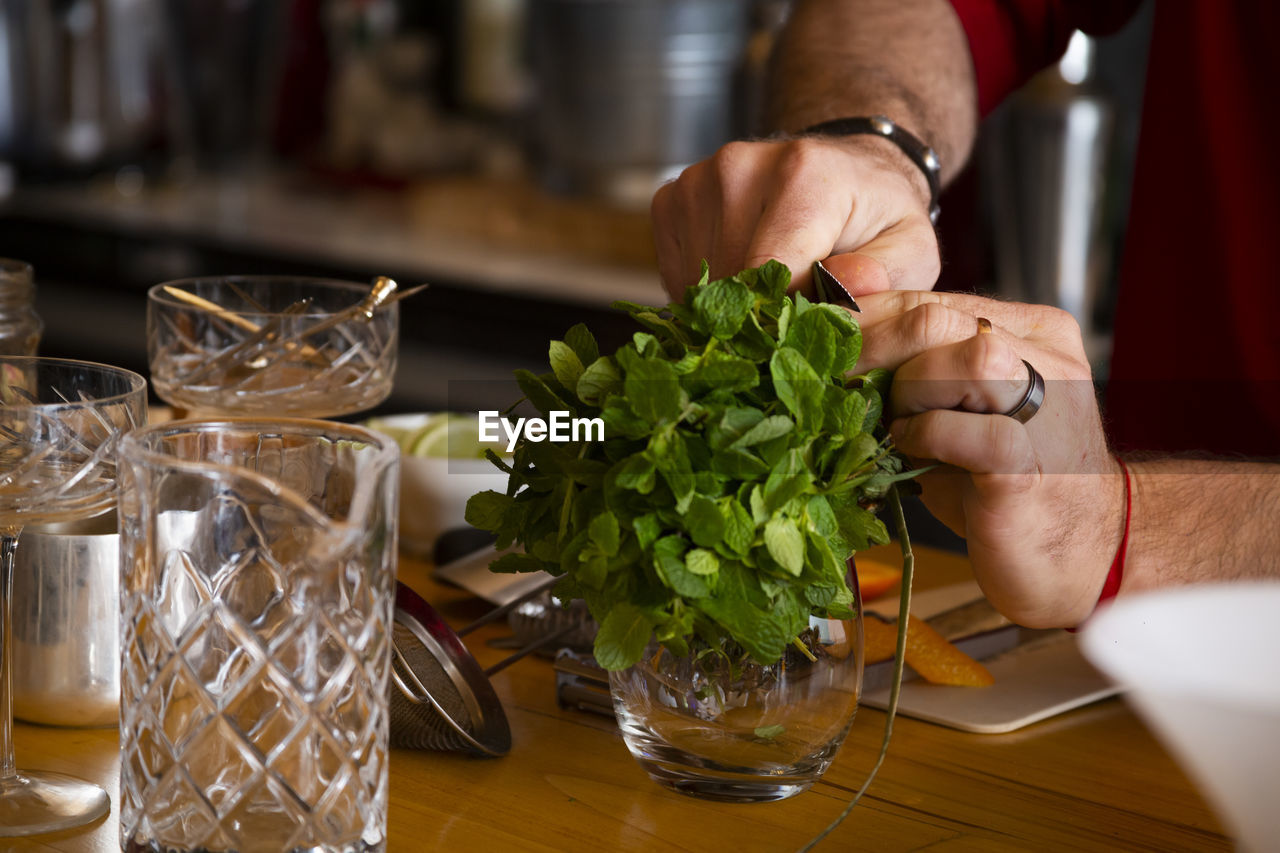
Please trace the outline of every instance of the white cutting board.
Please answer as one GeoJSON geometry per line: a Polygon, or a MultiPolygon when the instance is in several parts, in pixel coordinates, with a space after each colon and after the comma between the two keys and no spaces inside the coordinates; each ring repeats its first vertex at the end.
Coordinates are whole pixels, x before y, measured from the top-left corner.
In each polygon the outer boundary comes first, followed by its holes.
{"type": "MultiPolygon", "coordinates": [[[[1066,631],[1053,631],[983,662],[996,680],[990,687],[959,687],[932,685],[919,680],[902,684],[898,709],[899,714],[970,732],[992,734],[1009,732],[1073,709],[1115,695],[1120,690],[1090,665],[1079,652],[1076,636],[1066,631]]],[[[884,689],[862,697],[866,706],[887,709],[889,690],[884,689]]]]}
{"type": "Polygon", "coordinates": [[[435,569],[432,576],[436,579],[456,585],[497,606],[505,605],[530,593],[547,582],[551,576],[545,572],[517,573],[496,573],[489,570],[489,564],[499,557],[514,550],[510,548],[500,551],[492,547],[486,547],[435,569]]]}

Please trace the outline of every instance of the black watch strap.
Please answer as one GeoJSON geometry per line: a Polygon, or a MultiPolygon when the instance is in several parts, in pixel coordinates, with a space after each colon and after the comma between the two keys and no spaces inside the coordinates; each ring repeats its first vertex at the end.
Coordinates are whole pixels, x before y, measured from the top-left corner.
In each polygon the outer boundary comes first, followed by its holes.
{"type": "Polygon", "coordinates": [[[941,188],[941,164],[935,151],[912,134],[881,114],[876,116],[840,118],[819,123],[803,130],[800,135],[825,135],[836,136],[866,134],[882,136],[897,145],[909,159],[917,165],[925,175],[930,191],[929,214],[931,222],[936,224],[940,211],[939,199],[941,188]]]}

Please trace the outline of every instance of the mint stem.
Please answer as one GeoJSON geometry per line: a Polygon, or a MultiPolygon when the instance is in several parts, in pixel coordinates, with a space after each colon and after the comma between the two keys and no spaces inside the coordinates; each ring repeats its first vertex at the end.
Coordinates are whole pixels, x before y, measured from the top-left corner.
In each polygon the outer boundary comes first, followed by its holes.
{"type": "Polygon", "coordinates": [[[810,650],[802,640],[797,636],[792,639],[792,645],[798,650],[811,662],[816,662],[817,658],[810,650]]]}
{"type": "Polygon", "coordinates": [[[898,487],[895,483],[889,491],[889,501],[903,556],[903,568],[900,598],[898,631],[893,676],[882,743],[877,760],[864,783],[841,813],[836,819],[802,848],[798,853],[807,853],[837,828],[850,813],[873,782],[887,755],[898,704],[903,672],[914,563],[914,559],[898,487]]]}

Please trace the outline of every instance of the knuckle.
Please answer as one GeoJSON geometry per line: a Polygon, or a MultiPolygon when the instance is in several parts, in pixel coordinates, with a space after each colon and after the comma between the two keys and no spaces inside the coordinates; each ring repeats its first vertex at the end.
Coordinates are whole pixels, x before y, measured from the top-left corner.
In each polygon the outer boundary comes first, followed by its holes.
{"type": "Polygon", "coordinates": [[[1044,322],[1061,333],[1079,336],[1081,332],[1081,327],[1073,314],[1066,310],[1055,306],[1038,306],[1044,314],[1044,322]]]}
{"type": "Polygon", "coordinates": [[[1008,342],[992,334],[976,335],[966,341],[962,350],[962,368],[968,377],[980,380],[1006,380],[1023,378],[1026,372],[1020,359],[1008,342]]]}
{"type": "Polygon", "coordinates": [[[935,299],[927,299],[924,292],[916,291],[902,291],[904,303],[917,303],[906,310],[904,317],[907,325],[907,335],[923,349],[932,348],[936,342],[943,340],[954,322],[954,312],[944,306],[935,299]]]}
{"type": "Polygon", "coordinates": [[[731,179],[744,172],[749,171],[753,168],[756,158],[754,154],[754,148],[759,144],[740,140],[726,143],[713,154],[710,162],[713,170],[722,183],[727,179],[731,179]]]}
{"type": "Polygon", "coordinates": [[[785,183],[791,184],[808,180],[811,176],[824,174],[825,164],[829,157],[829,148],[820,141],[810,138],[802,138],[789,142],[782,151],[778,164],[778,172],[785,183]]]}

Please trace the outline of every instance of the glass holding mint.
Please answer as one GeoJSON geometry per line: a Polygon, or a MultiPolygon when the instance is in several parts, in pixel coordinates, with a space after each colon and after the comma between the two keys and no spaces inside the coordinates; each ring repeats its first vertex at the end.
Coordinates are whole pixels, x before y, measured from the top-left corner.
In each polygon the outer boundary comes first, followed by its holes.
{"type": "Polygon", "coordinates": [[[580,325],[549,346],[551,373],[516,375],[528,401],[544,415],[557,411],[604,420],[605,440],[561,443],[522,441],[510,462],[491,457],[509,476],[506,492],[481,492],[468,504],[468,521],[498,534],[498,547],[524,546],[493,563],[494,571],[546,571],[561,578],[553,593],[562,601],[583,598],[600,626],[593,653],[610,673],[614,703],[627,745],[656,780],[683,792],[727,800],[779,799],[806,789],[827,767],[849,729],[860,689],[863,650],[858,593],[848,562],[854,552],[889,538],[875,511],[894,483],[911,476],[889,445],[879,422],[887,373],[854,374],[861,349],[861,329],[846,310],[787,294],[789,271],[775,261],[728,278],[702,281],[687,291],[683,302],[660,308],[618,303],[643,328],[613,354],[601,353],[592,335],[580,325]]]}

